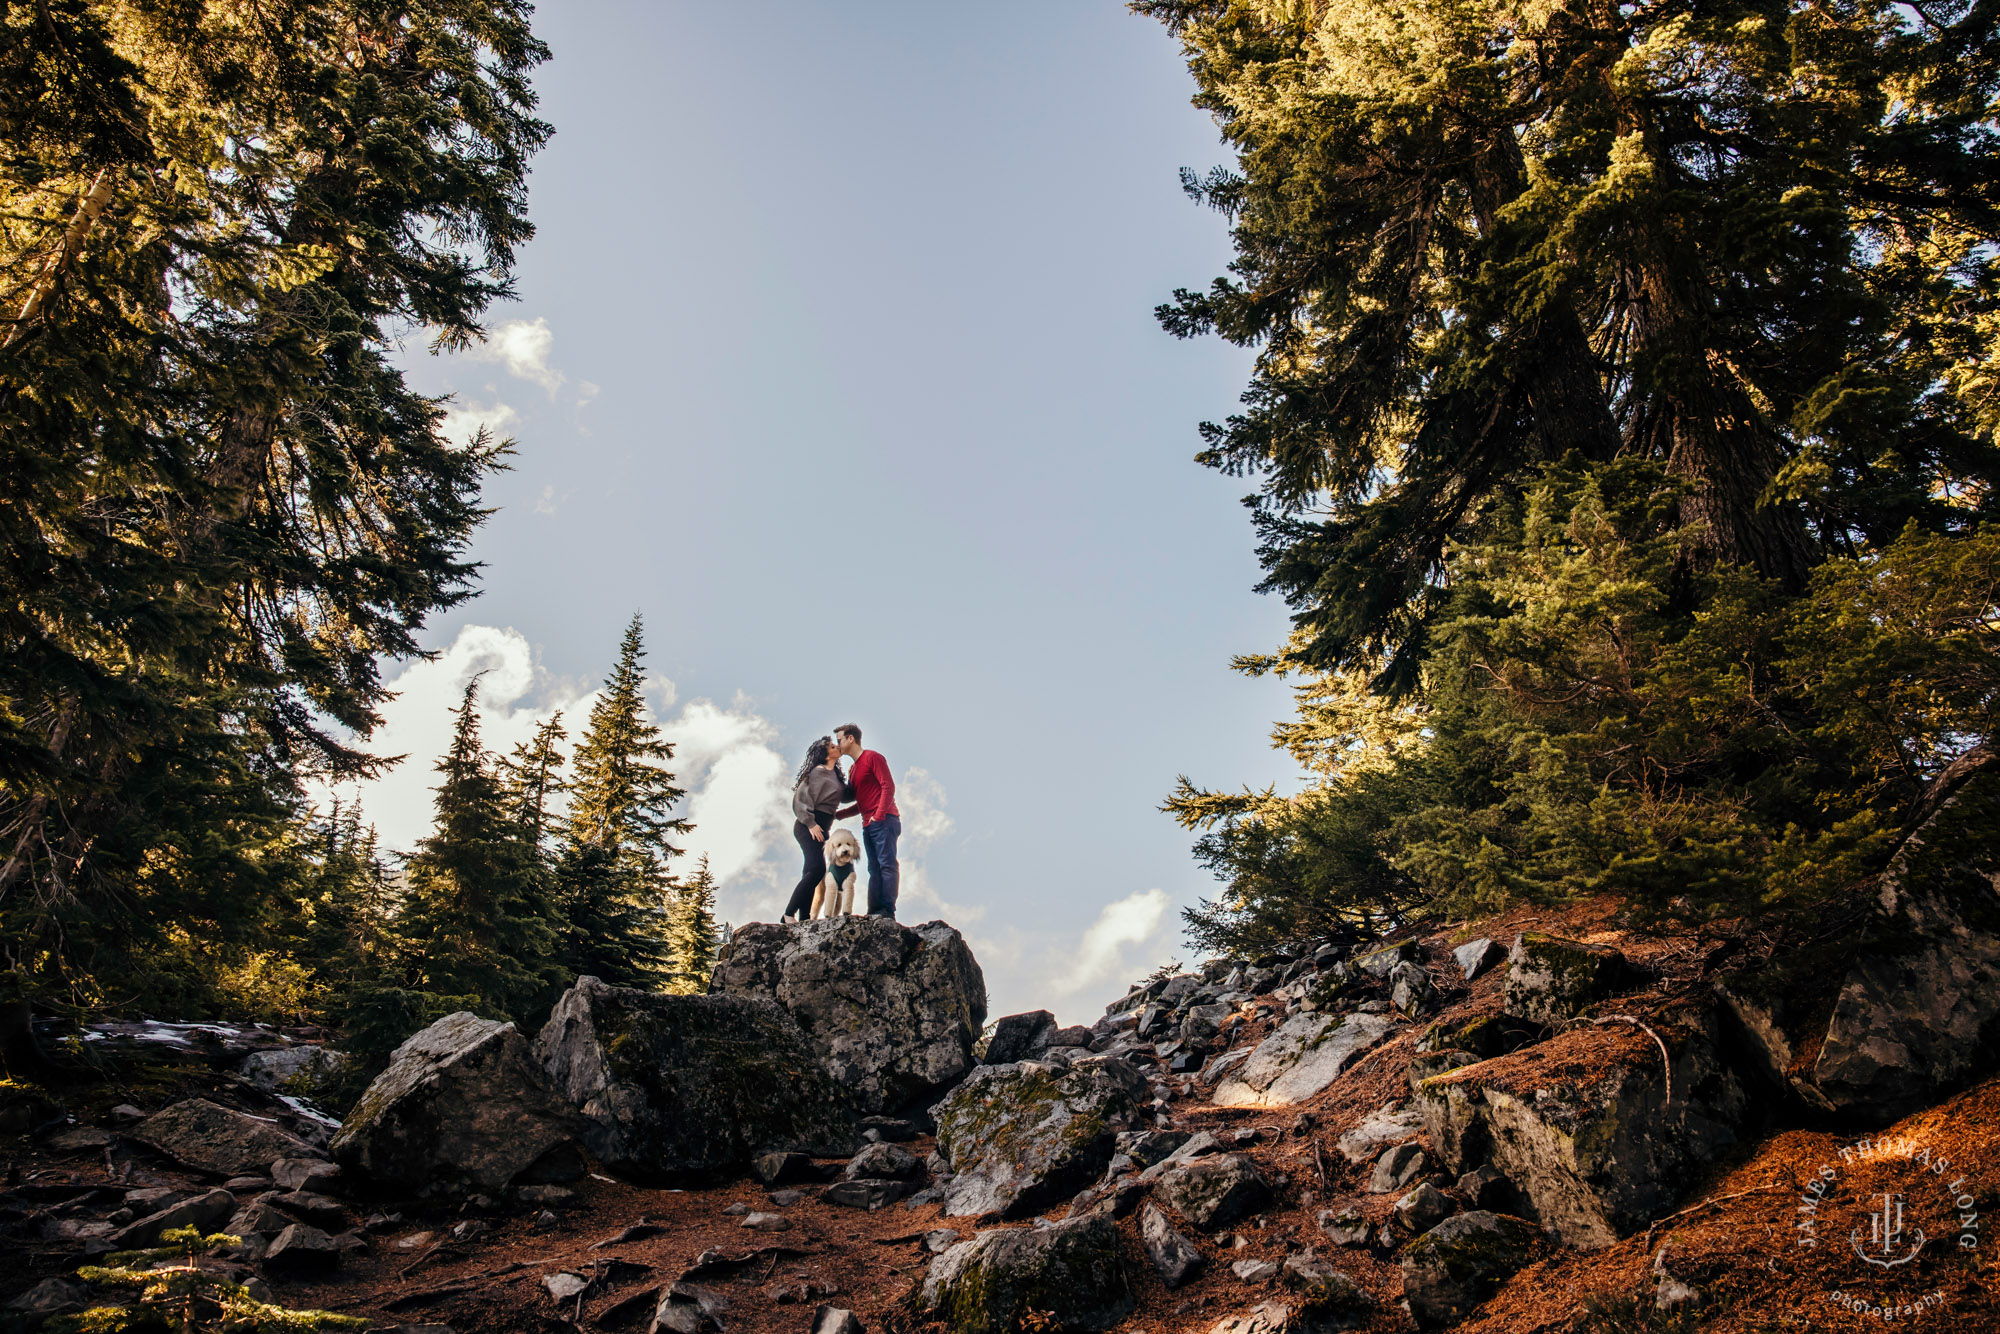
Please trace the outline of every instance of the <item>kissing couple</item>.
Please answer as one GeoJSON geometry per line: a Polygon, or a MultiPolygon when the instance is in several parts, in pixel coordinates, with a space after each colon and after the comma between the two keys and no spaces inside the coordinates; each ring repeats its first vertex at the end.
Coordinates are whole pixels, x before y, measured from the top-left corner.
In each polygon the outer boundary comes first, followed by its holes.
{"type": "Polygon", "coordinates": [[[794,834],[804,856],[804,870],[782,917],[787,923],[852,911],[859,849],[850,830],[833,830],[834,822],[859,814],[863,821],[861,841],[866,847],[868,863],[866,914],[895,919],[899,877],[896,846],[902,828],[894,799],[895,783],[881,754],[861,748],[862,730],[851,722],[810,743],[793,794],[794,834]],[[843,757],[853,761],[844,775],[839,764],[843,757]]]}

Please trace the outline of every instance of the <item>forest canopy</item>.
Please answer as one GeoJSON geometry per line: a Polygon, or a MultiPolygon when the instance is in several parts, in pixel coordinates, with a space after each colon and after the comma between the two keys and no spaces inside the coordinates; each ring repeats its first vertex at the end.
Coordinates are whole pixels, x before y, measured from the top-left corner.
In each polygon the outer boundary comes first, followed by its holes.
{"type": "Polygon", "coordinates": [[[1603,889],[1691,917],[1812,901],[1876,868],[1930,777],[1993,733],[2000,401],[1995,237],[2000,237],[2000,38],[1991,6],[1967,4],[1509,4],[1138,0],[1173,32],[1235,162],[1183,180],[1189,194],[1229,218],[1236,254],[1229,273],[1159,309],[1174,335],[1217,334],[1258,354],[1239,414],[1202,427],[1201,464],[1258,482],[1249,503],[1267,590],[1292,606],[1291,638],[1237,666],[1294,680],[1299,713],[1277,731],[1310,777],[1301,794],[1206,792],[1185,779],[1168,803],[1228,888],[1189,917],[1198,941],[1241,946],[1428,906],[1459,910],[1603,889]]]}

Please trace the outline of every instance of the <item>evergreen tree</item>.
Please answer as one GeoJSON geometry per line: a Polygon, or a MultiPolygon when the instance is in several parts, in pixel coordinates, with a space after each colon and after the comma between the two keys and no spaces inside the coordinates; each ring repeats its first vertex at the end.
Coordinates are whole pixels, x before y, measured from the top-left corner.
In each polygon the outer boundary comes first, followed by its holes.
{"type": "Polygon", "coordinates": [[[438,762],[434,828],[408,862],[408,894],[400,924],[408,952],[408,981],[413,989],[436,994],[467,994],[481,997],[482,1007],[526,1022],[549,1003],[567,978],[554,961],[558,925],[552,920],[548,881],[540,850],[531,843],[511,811],[489,756],[482,748],[476,711],[478,678],[468,683],[457,710],[451,745],[438,762]]]}
{"type": "Polygon", "coordinates": [[[1266,583],[1296,608],[1295,657],[1316,668],[1363,668],[1387,688],[1410,690],[1451,584],[1446,553],[1549,464],[1568,456],[1656,460],[1681,484],[1671,521],[1690,563],[1740,562],[1798,592],[1815,561],[1892,541],[1908,522],[1947,532],[2000,514],[1994,359],[2000,345],[1993,239],[2000,231],[2000,144],[1990,111],[2000,87],[2000,21],[1988,5],[1866,3],[1833,7],[1741,0],[1701,7],[1465,6],[1445,0],[1137,0],[1183,40],[1200,105],[1215,116],[1239,161],[1186,185],[1233,220],[1233,274],[1160,308],[1167,329],[1182,336],[1211,331],[1259,351],[1242,414],[1204,429],[1203,464],[1263,479],[1253,504],[1266,583]]]}
{"type": "Polygon", "coordinates": [[[565,758],[557,747],[567,738],[560,711],[538,727],[529,741],[518,743],[508,758],[502,761],[503,780],[510,809],[529,842],[538,849],[545,846],[551,834],[549,804],[568,789],[560,773],[565,758]]]}
{"type": "Polygon", "coordinates": [[[693,875],[675,889],[670,916],[669,939],[671,980],[667,990],[688,994],[706,994],[719,949],[718,926],[715,916],[715,883],[709,867],[708,857],[704,855],[693,875]]]}
{"type": "Polygon", "coordinates": [[[613,985],[646,986],[656,983],[670,963],[666,915],[673,885],[667,863],[680,852],[668,840],[694,827],[669,813],[684,794],[664,765],[674,754],[647,716],[640,665],[643,654],[642,619],[636,613],[623,637],[618,661],[591,712],[588,727],[574,756],[574,770],[557,873],[566,925],[562,963],[575,975],[593,975],[613,985]]]}
{"type": "Polygon", "coordinates": [[[88,952],[103,971],[189,918],[214,939],[254,939],[270,930],[271,850],[290,836],[298,776],[366,774],[376,763],[344,738],[376,724],[381,659],[412,655],[425,619],[469,595],[479,487],[505,449],[485,437],[461,447],[442,435],[443,404],[413,392],[389,357],[391,338],[421,327],[441,346],[465,346],[491,300],[508,294],[514,251],[524,239],[527,160],[546,137],[526,76],[545,57],[520,0],[418,0],[389,9],[347,2],[153,7],[72,0],[0,10],[0,17],[0,452],[0,947],[27,988],[62,986],[65,960],[88,952]]]}

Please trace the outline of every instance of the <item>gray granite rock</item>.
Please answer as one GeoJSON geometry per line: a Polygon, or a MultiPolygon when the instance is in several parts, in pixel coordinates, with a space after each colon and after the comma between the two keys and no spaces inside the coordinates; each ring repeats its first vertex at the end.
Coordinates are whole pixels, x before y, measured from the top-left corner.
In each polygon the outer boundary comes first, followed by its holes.
{"type": "Polygon", "coordinates": [[[1137,1070],[1119,1057],[1091,1056],[1062,1069],[1036,1062],[980,1067],[932,1111],[938,1127],[938,1148],[953,1173],[944,1198],[948,1216],[975,1216],[994,1212],[1009,1218],[1028,1216],[1069,1198],[1102,1175],[1115,1151],[1117,1134],[1143,1125],[1149,1087],[1137,1070]]]}

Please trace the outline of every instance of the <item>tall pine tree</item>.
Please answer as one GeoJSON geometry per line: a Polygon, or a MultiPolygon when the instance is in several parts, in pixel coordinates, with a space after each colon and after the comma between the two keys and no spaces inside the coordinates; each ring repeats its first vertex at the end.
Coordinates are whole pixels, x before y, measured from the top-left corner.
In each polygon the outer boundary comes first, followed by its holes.
{"type": "Polygon", "coordinates": [[[490,756],[482,749],[476,706],[479,680],[472,680],[455,711],[452,744],[438,762],[434,828],[408,862],[408,893],[399,927],[406,942],[408,979],[412,988],[437,995],[476,995],[485,1008],[527,1022],[545,1008],[568,978],[554,959],[558,937],[541,850],[529,839],[508,803],[490,756]]]}
{"type": "Polygon", "coordinates": [[[704,994],[708,989],[719,945],[715,906],[715,882],[709,866],[708,857],[704,854],[695,872],[676,888],[672,902],[669,935],[671,979],[667,990],[688,994],[704,994]]]}
{"type": "Polygon", "coordinates": [[[618,661],[591,712],[588,727],[577,749],[557,873],[566,925],[560,959],[573,974],[596,976],[613,985],[652,986],[662,981],[671,961],[667,930],[672,881],[668,862],[680,852],[668,839],[689,832],[694,826],[670,813],[684,794],[664,765],[674,753],[648,718],[640,664],[644,655],[642,618],[636,613],[623,636],[618,661]]]}
{"type": "Polygon", "coordinates": [[[451,442],[442,432],[443,404],[410,390],[390,356],[390,339],[420,328],[441,347],[465,346],[490,302],[509,293],[514,252],[526,238],[527,161],[550,132],[534,115],[528,74],[546,56],[522,0],[417,0],[387,8],[347,0],[155,6],[79,0],[0,9],[0,441],[0,946],[16,987],[67,987],[66,962],[86,952],[103,971],[185,923],[218,941],[268,935],[272,849],[299,813],[297,777],[365,774],[375,763],[350,740],[376,724],[382,659],[414,654],[425,619],[467,597],[476,568],[466,557],[484,477],[501,463],[498,441],[451,442]]]}

